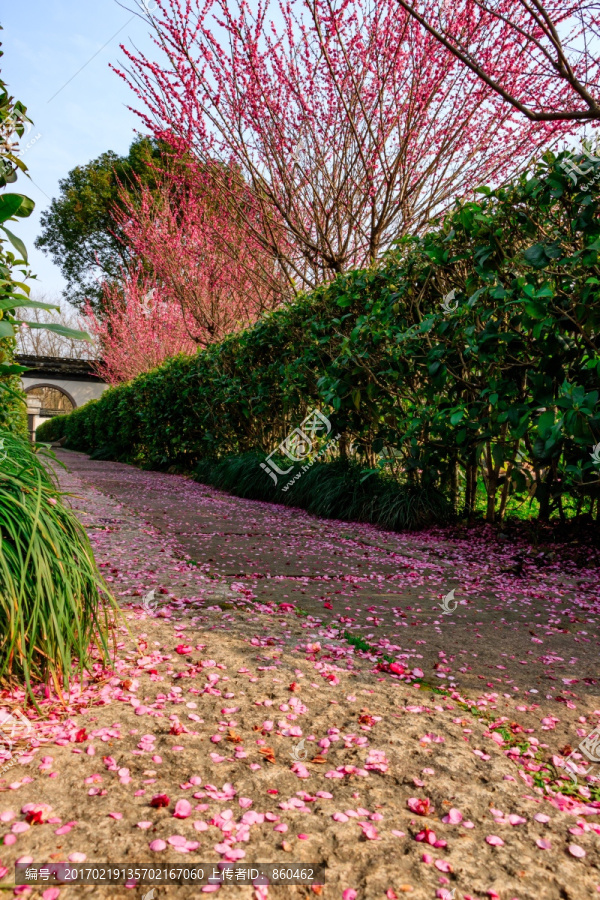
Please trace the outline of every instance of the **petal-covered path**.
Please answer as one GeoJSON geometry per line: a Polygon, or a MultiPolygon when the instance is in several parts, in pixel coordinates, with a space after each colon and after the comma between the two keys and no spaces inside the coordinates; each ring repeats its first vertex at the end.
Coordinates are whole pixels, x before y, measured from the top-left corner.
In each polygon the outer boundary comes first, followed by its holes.
{"type": "MultiPolygon", "coordinates": [[[[100,669],[61,701],[48,697],[38,718],[30,709],[32,736],[1,753],[2,886],[12,883],[14,861],[173,865],[227,862],[325,865],[325,886],[160,886],[152,897],[196,897],[202,890],[230,897],[415,898],[573,900],[600,895],[600,767],[579,755],[577,785],[565,774],[564,759],[600,722],[598,657],[599,561],[586,547],[530,547],[483,532],[392,534],[367,526],[317,520],[300,511],[231,497],[183,478],[60,452],[69,470],[59,475],[93,542],[99,564],[123,610],[114,673],[100,669]]],[[[25,897],[142,897],[150,887],[45,886],[17,889],[25,897]]],[[[22,696],[3,696],[5,712],[22,706],[22,696]]]]}

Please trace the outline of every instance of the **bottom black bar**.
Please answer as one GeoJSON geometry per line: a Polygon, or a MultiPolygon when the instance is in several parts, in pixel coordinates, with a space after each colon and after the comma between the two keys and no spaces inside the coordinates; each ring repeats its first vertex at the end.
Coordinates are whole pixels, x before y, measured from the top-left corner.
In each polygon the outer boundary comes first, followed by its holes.
{"type": "Polygon", "coordinates": [[[215,884],[268,885],[321,885],[325,884],[325,870],[323,866],[308,864],[269,864],[197,863],[162,865],[140,864],[142,865],[101,863],[72,864],[67,862],[45,864],[15,863],[15,884],[20,885],[88,884],[122,885],[127,884],[156,884],[206,885],[215,884]]]}

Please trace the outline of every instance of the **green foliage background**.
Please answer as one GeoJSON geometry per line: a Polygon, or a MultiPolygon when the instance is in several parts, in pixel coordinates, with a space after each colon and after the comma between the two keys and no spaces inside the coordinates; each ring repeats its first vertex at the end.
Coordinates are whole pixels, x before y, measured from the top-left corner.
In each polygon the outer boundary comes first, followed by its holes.
{"type": "Polygon", "coordinates": [[[582,176],[572,174],[550,152],[529,171],[500,189],[479,188],[479,200],[461,203],[427,235],[403,239],[377,268],[350,272],[268,316],[252,328],[190,358],[178,357],[128,383],[109,389],[100,400],[44,425],[40,433],[47,439],[65,436],[69,446],[155,467],[191,470],[203,459],[220,459],[256,450],[269,454],[315,405],[333,418],[335,430],[343,434],[339,452],[356,460],[367,470],[383,470],[405,485],[441,488],[457,510],[474,511],[477,485],[483,485],[487,521],[503,516],[512,497],[534,495],[541,519],[573,509],[600,512],[599,468],[591,454],[600,440],[600,359],[598,348],[600,325],[600,189],[600,164],[581,156],[582,176]]]}

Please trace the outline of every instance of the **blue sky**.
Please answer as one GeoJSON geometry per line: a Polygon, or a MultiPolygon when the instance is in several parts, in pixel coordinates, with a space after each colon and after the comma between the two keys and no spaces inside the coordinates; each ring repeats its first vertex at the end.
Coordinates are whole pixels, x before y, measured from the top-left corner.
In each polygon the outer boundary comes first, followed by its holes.
{"type": "MultiPolygon", "coordinates": [[[[29,145],[23,157],[33,181],[21,176],[15,188],[35,199],[36,209],[29,220],[20,220],[18,232],[28,246],[32,267],[38,276],[37,291],[57,295],[65,285],[60,271],[47,256],[32,246],[40,229],[39,214],[58,193],[58,183],[75,165],[85,163],[109,148],[121,154],[127,151],[138,125],[137,117],[125,107],[135,99],[129,89],[108,67],[122,56],[118,45],[133,42],[138,48],[151,49],[147,25],[113,0],[28,0],[6,5],[0,20],[4,30],[0,33],[4,54],[0,62],[3,77],[8,83],[10,93],[25,104],[34,125],[26,140],[29,145]]],[[[134,0],[127,4],[133,10],[134,0]]]]}

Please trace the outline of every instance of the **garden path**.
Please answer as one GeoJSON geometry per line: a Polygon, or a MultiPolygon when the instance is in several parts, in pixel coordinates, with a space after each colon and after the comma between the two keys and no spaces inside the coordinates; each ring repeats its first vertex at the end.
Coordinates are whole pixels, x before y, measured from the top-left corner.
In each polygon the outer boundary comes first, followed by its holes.
{"type": "MultiPolygon", "coordinates": [[[[2,864],[10,869],[15,861],[181,865],[196,861],[325,865],[324,887],[222,886],[220,896],[267,898],[321,896],[326,900],[361,898],[575,900],[600,893],[600,764],[586,777],[581,766],[576,797],[540,788],[549,775],[560,778],[564,756],[600,723],[598,656],[599,560],[581,546],[529,549],[516,539],[500,541],[486,530],[392,534],[369,526],[318,520],[299,510],[237,499],[184,478],[58,451],[68,469],[59,476],[91,538],[102,571],[124,612],[114,674],[99,672],[66,698],[66,710],[50,698],[18,765],[1,773],[0,819],[4,827],[2,864]],[[438,605],[453,588],[449,615],[438,605]]],[[[32,897],[142,897],[151,887],[36,887],[32,897]]],[[[197,897],[198,887],[160,886],[153,897],[197,897]]]]}

